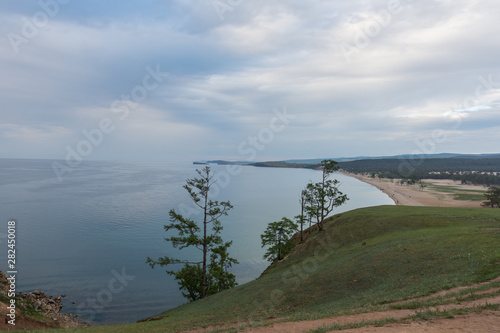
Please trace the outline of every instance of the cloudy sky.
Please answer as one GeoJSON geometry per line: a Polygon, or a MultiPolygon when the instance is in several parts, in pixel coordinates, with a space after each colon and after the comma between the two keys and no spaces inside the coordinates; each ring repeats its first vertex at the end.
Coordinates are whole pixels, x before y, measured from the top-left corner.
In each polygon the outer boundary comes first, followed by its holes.
{"type": "Polygon", "coordinates": [[[0,8],[0,157],[65,159],[69,157],[96,160],[184,161],[209,159],[260,160],[447,152],[470,153],[500,152],[500,61],[500,2],[496,0],[374,0],[370,1],[296,0],[35,0],[12,1],[1,0],[0,8]]]}

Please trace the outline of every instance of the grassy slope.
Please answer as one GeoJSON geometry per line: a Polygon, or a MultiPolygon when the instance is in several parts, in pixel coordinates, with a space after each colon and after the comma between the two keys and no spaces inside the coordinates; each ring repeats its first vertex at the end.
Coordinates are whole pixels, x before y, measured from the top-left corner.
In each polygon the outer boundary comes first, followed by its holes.
{"type": "Polygon", "coordinates": [[[325,232],[314,233],[284,261],[271,267],[257,280],[197,302],[187,304],[159,315],[161,319],[145,323],[80,329],[91,332],[132,332],[144,330],[150,332],[173,332],[189,328],[235,322],[248,323],[273,318],[285,318],[291,320],[319,318],[358,311],[390,302],[428,294],[439,290],[491,279],[500,275],[500,211],[495,209],[473,209],[426,207],[382,206],[355,210],[335,216],[329,221],[325,232]]]}
{"type": "Polygon", "coordinates": [[[453,186],[444,186],[431,184],[427,184],[428,189],[440,192],[447,193],[454,195],[454,200],[480,201],[484,201],[487,199],[485,198],[486,188],[482,190],[460,189],[453,186]]]}

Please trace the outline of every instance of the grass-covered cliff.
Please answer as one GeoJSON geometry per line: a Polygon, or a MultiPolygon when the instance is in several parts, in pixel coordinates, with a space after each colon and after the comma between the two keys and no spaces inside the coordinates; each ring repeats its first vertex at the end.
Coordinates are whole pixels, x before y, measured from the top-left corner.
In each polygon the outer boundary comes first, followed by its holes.
{"type": "Polygon", "coordinates": [[[256,324],[261,325],[278,320],[283,321],[307,320],[368,311],[381,311],[389,303],[431,294],[440,290],[490,280],[500,275],[500,215],[497,209],[470,209],[426,207],[380,206],[351,211],[330,218],[324,232],[313,232],[283,261],[270,267],[259,279],[212,296],[203,300],[187,304],[155,316],[146,322],[108,327],[95,327],[80,329],[89,332],[175,332],[200,327],[227,325],[237,328],[256,324]]]}

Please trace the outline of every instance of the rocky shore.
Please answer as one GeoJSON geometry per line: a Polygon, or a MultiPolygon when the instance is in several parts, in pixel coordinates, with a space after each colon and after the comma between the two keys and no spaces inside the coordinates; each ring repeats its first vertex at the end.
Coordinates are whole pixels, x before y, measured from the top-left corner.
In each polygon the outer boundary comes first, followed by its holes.
{"type": "MultiPolygon", "coordinates": [[[[66,295],[63,295],[55,297],[47,295],[41,291],[36,290],[32,292],[15,294],[16,303],[15,315],[16,315],[15,325],[9,324],[7,320],[0,321],[0,330],[4,330],[8,331],[13,330],[38,329],[60,327],[68,328],[69,327],[76,327],[89,326],[88,324],[78,321],[74,315],[60,312],[63,307],[62,300],[66,295]]],[[[0,270],[0,314],[6,319],[9,312],[8,306],[11,298],[8,294],[10,284],[7,275],[0,270]]]]}

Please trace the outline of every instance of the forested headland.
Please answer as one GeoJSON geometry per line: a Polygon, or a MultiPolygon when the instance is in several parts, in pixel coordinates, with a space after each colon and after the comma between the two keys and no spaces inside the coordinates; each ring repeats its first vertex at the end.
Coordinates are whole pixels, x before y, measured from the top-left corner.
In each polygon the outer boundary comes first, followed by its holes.
{"type": "MultiPolygon", "coordinates": [[[[423,179],[448,179],[460,181],[464,184],[487,185],[500,185],[500,154],[492,154],[463,155],[457,154],[435,154],[431,155],[418,154],[414,155],[403,155],[388,157],[365,157],[332,159],[338,162],[340,169],[346,172],[357,174],[366,174],[373,177],[393,179],[402,179],[416,181],[423,179]]],[[[221,161],[211,161],[207,163],[226,164],[235,164],[259,167],[292,168],[320,169],[321,165],[319,159],[304,160],[272,161],[250,163],[221,161]]]]}
{"type": "Polygon", "coordinates": [[[358,174],[369,174],[373,177],[386,178],[392,179],[396,178],[417,180],[424,179],[450,179],[467,184],[500,185],[500,158],[425,158],[413,159],[410,158],[406,159],[381,159],[359,160],[339,163],[340,168],[347,172],[358,174]]]}

